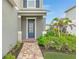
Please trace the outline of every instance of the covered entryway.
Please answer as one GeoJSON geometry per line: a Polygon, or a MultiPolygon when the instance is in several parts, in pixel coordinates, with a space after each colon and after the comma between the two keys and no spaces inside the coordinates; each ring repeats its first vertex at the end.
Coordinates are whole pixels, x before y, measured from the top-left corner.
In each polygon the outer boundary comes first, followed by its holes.
{"type": "Polygon", "coordinates": [[[21,16],[21,25],[22,37],[23,42],[24,41],[35,40],[36,38],[36,17],[33,17],[21,16]]]}
{"type": "Polygon", "coordinates": [[[18,10],[18,15],[21,17],[18,17],[18,22],[19,20],[18,24],[18,28],[19,26],[18,31],[18,40],[22,41],[26,41],[31,40],[36,41],[37,38],[41,35],[45,28],[45,17],[44,16],[46,15],[46,11],[45,10],[37,9],[24,9],[19,11],[18,10]]]}

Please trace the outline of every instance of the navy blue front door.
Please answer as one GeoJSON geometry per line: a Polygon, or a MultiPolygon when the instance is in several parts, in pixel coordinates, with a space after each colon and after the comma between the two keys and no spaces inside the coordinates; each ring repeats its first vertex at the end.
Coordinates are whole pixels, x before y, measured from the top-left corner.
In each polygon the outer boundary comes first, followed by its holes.
{"type": "Polygon", "coordinates": [[[34,38],[35,36],[35,19],[28,19],[28,38],[34,38]]]}

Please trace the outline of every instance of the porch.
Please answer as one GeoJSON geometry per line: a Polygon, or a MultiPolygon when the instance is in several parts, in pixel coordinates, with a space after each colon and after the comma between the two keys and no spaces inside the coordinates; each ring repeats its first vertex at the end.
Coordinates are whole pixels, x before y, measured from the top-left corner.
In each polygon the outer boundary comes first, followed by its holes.
{"type": "Polygon", "coordinates": [[[19,16],[18,19],[18,40],[20,41],[24,41],[22,42],[27,41],[36,41],[37,38],[41,35],[45,28],[44,26],[45,24],[45,18],[44,20],[43,16],[19,16]]]}

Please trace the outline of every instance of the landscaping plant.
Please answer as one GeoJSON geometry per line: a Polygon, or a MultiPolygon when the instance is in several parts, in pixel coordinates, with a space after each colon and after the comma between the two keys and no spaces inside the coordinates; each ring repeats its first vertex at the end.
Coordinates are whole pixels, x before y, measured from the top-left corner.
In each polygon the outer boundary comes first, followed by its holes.
{"type": "Polygon", "coordinates": [[[50,28],[47,32],[48,33],[42,36],[42,35],[36,40],[38,40],[38,44],[46,48],[47,49],[52,48],[52,50],[55,49],[57,51],[61,51],[66,53],[75,52],[76,50],[76,36],[71,34],[67,33],[65,29],[65,33],[62,29],[64,26],[66,29],[65,24],[66,26],[70,24],[67,23],[72,21],[68,21],[70,20],[68,18],[64,18],[63,20],[59,20],[56,18],[54,19],[57,21],[59,21],[54,24],[56,27],[52,26],[50,28]],[[63,21],[64,20],[65,20],[64,24],[63,21]],[[56,25],[56,23],[57,23],[57,24],[56,25]]]}
{"type": "Polygon", "coordinates": [[[16,45],[15,45],[13,49],[12,47],[12,50],[7,53],[3,58],[4,59],[16,59],[22,47],[22,43],[21,43],[17,41],[16,45]]]}
{"type": "Polygon", "coordinates": [[[9,53],[2,59],[16,59],[14,55],[11,54],[13,53],[9,53]]]}

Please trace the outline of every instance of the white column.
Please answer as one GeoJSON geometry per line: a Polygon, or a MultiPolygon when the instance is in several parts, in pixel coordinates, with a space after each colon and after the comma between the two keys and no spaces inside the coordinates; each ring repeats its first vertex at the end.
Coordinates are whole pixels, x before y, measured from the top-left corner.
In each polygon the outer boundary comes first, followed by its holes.
{"type": "Polygon", "coordinates": [[[42,22],[43,26],[42,29],[43,27],[43,32],[42,33],[43,35],[46,34],[45,28],[46,26],[46,18],[47,17],[43,16],[43,21],[42,19],[43,24],[42,22]]]}
{"type": "Polygon", "coordinates": [[[18,19],[18,41],[21,42],[22,42],[22,36],[21,25],[21,16],[19,14],[18,19]]]}
{"type": "Polygon", "coordinates": [[[43,16],[43,23],[44,27],[43,25],[43,30],[45,30],[46,22],[46,16],[43,16]]]}

